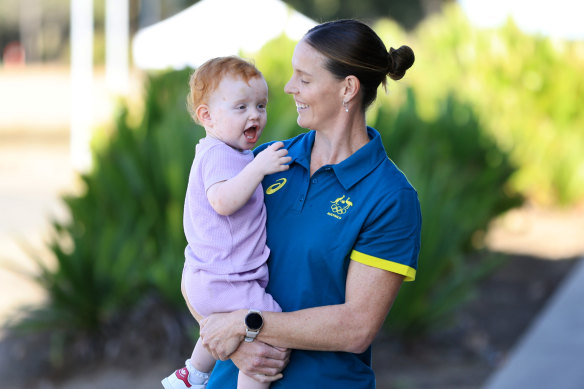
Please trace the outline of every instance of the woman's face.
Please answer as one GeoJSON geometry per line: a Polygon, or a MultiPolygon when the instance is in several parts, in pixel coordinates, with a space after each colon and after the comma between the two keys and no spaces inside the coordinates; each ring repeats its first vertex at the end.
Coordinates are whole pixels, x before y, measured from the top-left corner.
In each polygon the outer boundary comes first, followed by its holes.
{"type": "Polygon", "coordinates": [[[346,114],[343,105],[343,96],[344,80],[339,80],[329,71],[324,67],[326,59],[323,55],[303,40],[296,45],[292,59],[293,75],[285,86],[283,91],[294,96],[298,114],[297,122],[299,126],[316,130],[334,129],[337,121],[342,114],[346,114]]]}

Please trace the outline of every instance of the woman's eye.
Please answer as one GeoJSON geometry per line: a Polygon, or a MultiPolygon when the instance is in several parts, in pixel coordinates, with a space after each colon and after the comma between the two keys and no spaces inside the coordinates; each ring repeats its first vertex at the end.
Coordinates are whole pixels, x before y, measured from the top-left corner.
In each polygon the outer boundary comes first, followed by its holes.
{"type": "Polygon", "coordinates": [[[300,80],[301,83],[305,85],[309,84],[309,82],[304,80],[300,80]]]}

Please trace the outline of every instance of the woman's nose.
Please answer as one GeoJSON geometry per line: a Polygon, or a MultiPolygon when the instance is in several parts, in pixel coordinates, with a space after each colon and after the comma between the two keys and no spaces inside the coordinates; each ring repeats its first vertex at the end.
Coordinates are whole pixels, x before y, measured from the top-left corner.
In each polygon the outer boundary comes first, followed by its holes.
{"type": "Polygon", "coordinates": [[[285,85],[284,88],[284,92],[288,94],[294,94],[296,90],[297,89],[293,88],[293,83],[291,78],[285,85]]]}

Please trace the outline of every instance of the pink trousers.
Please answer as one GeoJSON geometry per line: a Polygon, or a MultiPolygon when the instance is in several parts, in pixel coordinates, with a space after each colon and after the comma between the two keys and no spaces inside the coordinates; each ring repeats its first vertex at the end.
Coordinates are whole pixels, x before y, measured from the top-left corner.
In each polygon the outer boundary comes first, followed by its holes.
{"type": "Polygon", "coordinates": [[[268,272],[267,263],[252,271],[236,274],[219,275],[198,269],[185,262],[182,276],[182,280],[187,296],[189,304],[194,308],[196,312],[205,317],[213,313],[230,312],[240,309],[256,309],[262,311],[280,312],[281,308],[265,290],[268,282],[268,272]]]}

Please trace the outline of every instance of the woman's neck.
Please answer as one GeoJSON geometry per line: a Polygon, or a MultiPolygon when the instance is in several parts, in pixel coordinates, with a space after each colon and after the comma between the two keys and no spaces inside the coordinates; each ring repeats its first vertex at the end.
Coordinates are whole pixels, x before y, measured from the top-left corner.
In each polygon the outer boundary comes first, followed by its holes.
{"type": "Polygon", "coordinates": [[[353,126],[348,126],[330,131],[325,131],[317,130],[311,154],[310,170],[311,175],[324,165],[330,165],[339,163],[346,159],[367,143],[369,139],[364,119],[361,125],[353,126]]]}

